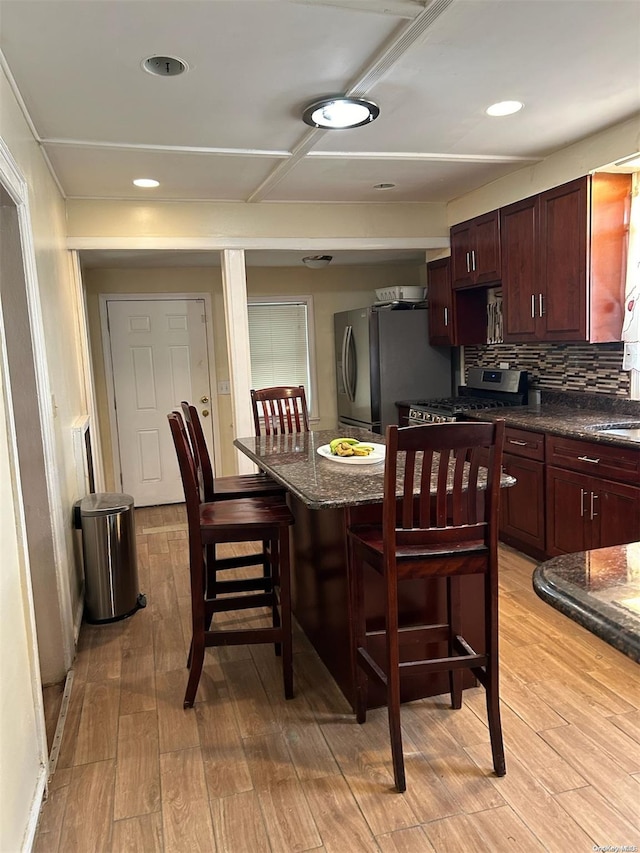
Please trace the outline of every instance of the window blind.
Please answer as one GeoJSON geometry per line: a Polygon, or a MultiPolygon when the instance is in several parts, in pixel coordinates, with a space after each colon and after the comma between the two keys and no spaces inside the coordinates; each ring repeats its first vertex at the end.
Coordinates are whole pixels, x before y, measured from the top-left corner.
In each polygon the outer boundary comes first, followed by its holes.
{"type": "Polygon", "coordinates": [[[306,302],[285,302],[259,303],[253,302],[248,305],[249,336],[250,344],[252,387],[256,389],[273,386],[288,385],[304,385],[309,407],[311,407],[310,394],[311,396],[307,311],[306,302]]]}

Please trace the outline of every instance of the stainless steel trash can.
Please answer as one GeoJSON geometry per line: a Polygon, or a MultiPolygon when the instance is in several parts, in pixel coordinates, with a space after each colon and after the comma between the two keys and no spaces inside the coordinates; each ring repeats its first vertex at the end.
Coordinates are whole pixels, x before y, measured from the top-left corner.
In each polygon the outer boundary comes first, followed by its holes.
{"type": "Polygon", "coordinates": [[[110,622],[130,616],[146,604],[145,597],[139,593],[134,512],[134,499],[130,495],[114,493],[94,493],[82,498],[79,509],[85,574],[85,619],[92,623],[110,622]]]}

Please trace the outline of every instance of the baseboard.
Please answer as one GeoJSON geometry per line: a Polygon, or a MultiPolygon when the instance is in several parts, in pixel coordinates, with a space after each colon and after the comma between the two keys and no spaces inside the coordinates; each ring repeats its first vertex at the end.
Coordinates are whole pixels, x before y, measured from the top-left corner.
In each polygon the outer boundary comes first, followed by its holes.
{"type": "Polygon", "coordinates": [[[48,765],[41,765],[40,772],[37,781],[29,813],[29,817],[23,839],[22,849],[23,853],[28,853],[32,850],[38,825],[41,810],[44,799],[48,777],[48,765]]]}
{"type": "Polygon", "coordinates": [[[76,611],[74,615],[73,635],[74,637],[74,646],[77,646],[84,610],[84,584],[83,584],[78,602],[76,607],[76,611]]]}

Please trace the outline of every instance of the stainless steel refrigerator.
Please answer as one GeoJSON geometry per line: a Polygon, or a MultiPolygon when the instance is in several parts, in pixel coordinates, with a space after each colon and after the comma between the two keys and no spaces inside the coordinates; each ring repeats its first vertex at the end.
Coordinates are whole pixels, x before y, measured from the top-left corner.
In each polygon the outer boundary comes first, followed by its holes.
{"type": "Polygon", "coordinates": [[[452,377],[451,348],[433,347],[428,344],[428,309],[396,310],[374,306],[334,314],[338,420],[344,425],[362,427],[381,434],[388,424],[398,423],[396,402],[452,396],[452,377]]]}

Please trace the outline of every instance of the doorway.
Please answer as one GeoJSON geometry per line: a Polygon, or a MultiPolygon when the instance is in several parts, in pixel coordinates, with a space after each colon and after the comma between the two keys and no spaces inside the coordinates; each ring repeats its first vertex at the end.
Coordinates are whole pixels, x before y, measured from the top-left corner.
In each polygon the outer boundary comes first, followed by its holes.
{"type": "Polygon", "coordinates": [[[184,495],[167,420],[167,413],[180,407],[181,401],[188,400],[198,407],[208,445],[212,449],[216,421],[215,398],[211,392],[211,375],[215,375],[212,349],[207,295],[160,294],[151,296],[101,295],[101,311],[106,375],[114,456],[114,476],[124,492],[133,496],[136,507],[183,502],[184,495]]]}

